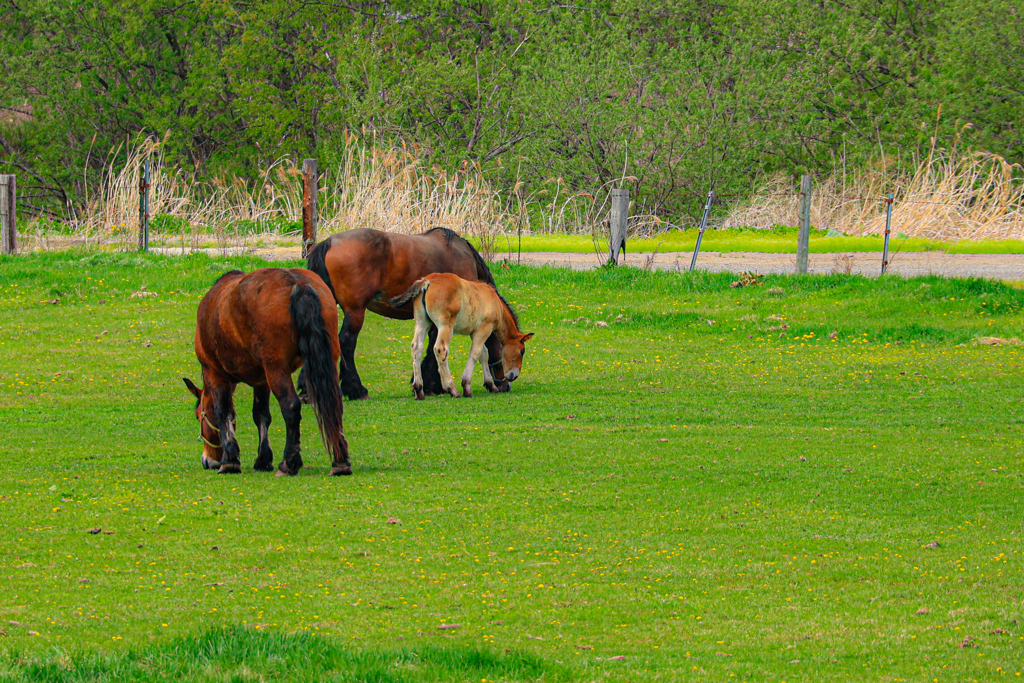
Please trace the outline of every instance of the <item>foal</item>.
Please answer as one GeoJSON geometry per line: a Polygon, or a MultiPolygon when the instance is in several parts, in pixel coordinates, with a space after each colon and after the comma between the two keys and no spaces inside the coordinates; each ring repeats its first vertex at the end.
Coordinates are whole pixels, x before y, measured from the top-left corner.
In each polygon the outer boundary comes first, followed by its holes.
{"type": "Polygon", "coordinates": [[[254,470],[273,470],[273,456],[267,436],[270,423],[269,396],[272,391],[278,400],[287,427],[285,453],[276,474],[295,475],[302,466],[300,443],[301,406],[290,375],[302,365],[307,369],[307,386],[322,438],[333,459],[331,475],[352,474],[342,423],[342,404],[337,370],[340,354],[337,332],[337,309],[329,288],[315,273],[302,269],[264,268],[248,274],[235,270],[222,275],[199,304],[194,348],[202,367],[203,389],[185,377],[185,384],[197,399],[196,416],[200,423],[204,448],[202,463],[207,469],[218,468],[220,473],[240,473],[239,447],[235,435],[234,390],[240,381],[254,388],[253,418],[259,430],[259,448],[254,470]]]}
{"type": "Polygon", "coordinates": [[[448,354],[453,333],[471,335],[472,343],[467,364],[461,378],[463,396],[472,397],[471,382],[477,360],[482,364],[485,387],[491,392],[495,391],[494,381],[484,348],[485,342],[493,331],[502,347],[502,357],[493,365],[502,365],[504,376],[510,381],[514,381],[520,373],[525,351],[525,342],[535,335],[520,333],[517,317],[509,305],[493,286],[485,283],[468,281],[450,273],[434,273],[416,281],[406,292],[390,301],[391,307],[403,307],[411,301],[415,320],[415,330],[411,347],[414,367],[413,392],[416,399],[423,399],[425,395],[419,361],[423,354],[423,342],[433,323],[439,330],[433,350],[438,364],[443,389],[453,397],[460,397],[448,365],[448,354]]]}

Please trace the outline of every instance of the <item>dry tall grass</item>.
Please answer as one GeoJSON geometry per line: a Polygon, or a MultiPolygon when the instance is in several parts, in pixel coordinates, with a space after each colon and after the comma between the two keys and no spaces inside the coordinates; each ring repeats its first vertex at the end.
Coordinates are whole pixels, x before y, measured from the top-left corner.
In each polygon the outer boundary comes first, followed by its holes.
{"type": "MultiPolygon", "coordinates": [[[[561,178],[552,178],[530,193],[518,182],[505,193],[492,186],[479,166],[467,161],[456,173],[427,166],[418,147],[384,145],[374,138],[347,133],[341,164],[322,173],[319,185],[320,236],[357,227],[371,227],[403,233],[417,233],[438,225],[477,237],[485,255],[515,250],[515,235],[533,231],[594,235],[595,252],[604,252],[611,189],[636,180],[626,176],[590,192],[570,190],[561,178]]],[[[68,221],[75,242],[104,243],[130,248],[137,243],[139,227],[138,203],[141,162],[147,157],[151,160],[150,215],[161,217],[151,225],[151,243],[194,248],[204,245],[244,246],[287,238],[296,243],[301,213],[301,171],[291,159],[282,159],[263,170],[253,182],[229,176],[202,183],[165,164],[162,141],[141,140],[111,152],[103,177],[77,218],[68,221]]],[[[884,159],[853,175],[837,172],[815,184],[810,221],[817,227],[853,235],[878,234],[884,229],[886,192],[894,192],[893,230],[912,236],[942,239],[981,239],[1024,238],[1024,170],[993,154],[960,150],[956,144],[951,150],[933,149],[912,174],[899,174],[884,159]]],[[[790,177],[779,175],[768,179],[754,194],[733,207],[717,226],[765,228],[797,224],[799,200],[790,177]]],[[[640,205],[630,203],[630,236],[647,236],[675,227],[640,205]]],[[[28,248],[50,247],[50,232],[27,230],[28,248]]]]}
{"type": "MultiPolygon", "coordinates": [[[[959,143],[948,150],[938,149],[934,146],[912,174],[894,172],[884,159],[851,176],[837,172],[819,182],[812,191],[811,224],[820,229],[834,229],[850,235],[882,234],[885,226],[885,195],[893,193],[892,229],[910,236],[945,240],[1024,239],[1024,169],[995,154],[960,149],[959,143]]],[[[799,196],[793,191],[792,179],[781,174],[767,180],[757,192],[730,211],[721,227],[749,227],[768,228],[774,225],[798,225],[799,196]]]]}

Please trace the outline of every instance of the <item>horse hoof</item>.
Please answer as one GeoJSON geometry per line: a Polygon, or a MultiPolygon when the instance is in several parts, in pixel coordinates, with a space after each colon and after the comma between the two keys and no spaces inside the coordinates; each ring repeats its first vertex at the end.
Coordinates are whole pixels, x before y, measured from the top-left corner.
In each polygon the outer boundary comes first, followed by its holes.
{"type": "Polygon", "coordinates": [[[499,391],[496,386],[492,383],[485,383],[485,389],[490,393],[498,393],[499,391]]]}
{"type": "Polygon", "coordinates": [[[346,476],[352,474],[352,470],[350,465],[346,464],[345,465],[333,467],[330,472],[330,476],[346,476]]]}
{"type": "Polygon", "coordinates": [[[221,474],[241,474],[241,468],[240,463],[224,463],[219,466],[218,473],[221,474]]]}
{"type": "Polygon", "coordinates": [[[361,386],[351,391],[347,391],[343,390],[343,395],[350,400],[363,400],[368,399],[368,392],[366,388],[361,386]]]}
{"type": "Polygon", "coordinates": [[[274,470],[272,463],[265,463],[267,464],[259,463],[255,463],[253,467],[254,471],[269,472],[274,470]]]}

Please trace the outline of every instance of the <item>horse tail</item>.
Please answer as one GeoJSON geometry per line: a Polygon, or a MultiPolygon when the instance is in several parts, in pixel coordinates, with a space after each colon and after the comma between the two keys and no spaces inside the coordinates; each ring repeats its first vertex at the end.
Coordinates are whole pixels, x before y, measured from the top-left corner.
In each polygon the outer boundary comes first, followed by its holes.
{"type": "Polygon", "coordinates": [[[307,269],[317,274],[325,283],[336,298],[330,276],[325,263],[325,258],[332,245],[333,240],[332,236],[315,245],[307,255],[307,269]]]}
{"type": "Polygon", "coordinates": [[[343,410],[337,369],[332,354],[332,339],[324,323],[321,301],[315,289],[309,283],[301,282],[293,287],[290,298],[289,311],[298,333],[298,345],[305,369],[305,386],[315,413],[321,438],[332,457],[334,468],[348,469],[344,473],[350,473],[347,443],[343,433],[342,414],[343,410]]]}
{"type": "Polygon", "coordinates": [[[426,278],[421,278],[414,283],[408,290],[402,294],[391,299],[389,303],[392,308],[402,308],[422,293],[426,291],[431,282],[426,278]]]}

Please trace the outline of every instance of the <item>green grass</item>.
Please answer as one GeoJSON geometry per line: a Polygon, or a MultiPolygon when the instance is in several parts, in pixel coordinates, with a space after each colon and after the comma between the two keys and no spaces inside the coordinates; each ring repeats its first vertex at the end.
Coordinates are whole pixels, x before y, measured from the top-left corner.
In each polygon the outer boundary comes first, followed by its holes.
{"type": "MultiPolygon", "coordinates": [[[[708,252],[737,252],[796,253],[797,235],[794,229],[776,231],[727,229],[706,231],[701,249],[708,252]]],[[[890,249],[895,252],[941,251],[953,254],[1024,254],[1024,240],[1011,240],[943,241],[920,238],[900,237],[893,233],[890,242],[890,249]]],[[[593,238],[587,235],[568,235],[536,234],[522,237],[522,252],[594,253],[595,249],[593,238]]],[[[824,231],[814,231],[809,242],[810,253],[881,252],[883,243],[882,236],[848,237],[827,237],[824,231]]],[[[693,252],[696,240],[697,230],[669,231],[658,237],[628,240],[627,247],[630,253],[651,252],[693,252]]],[[[515,234],[499,237],[495,250],[499,256],[519,251],[519,239],[515,234]]],[[[600,245],[602,251],[607,251],[606,238],[600,245]]]]}
{"type": "MultiPolygon", "coordinates": [[[[410,323],[369,316],[358,354],[371,399],[344,406],[355,475],[335,480],[307,413],[304,472],[291,480],[250,472],[230,478],[200,469],[197,424],[181,376],[199,376],[191,344],[196,304],[220,271],[263,265],[255,259],[68,254],[0,258],[0,413],[6,459],[0,478],[0,579],[0,680],[297,680],[578,681],[1015,680],[1022,667],[1021,586],[1024,582],[1021,346],[973,346],[978,336],[1024,337],[1024,291],[986,280],[768,276],[761,286],[730,289],[731,274],[672,274],[621,268],[586,272],[531,268],[496,269],[499,285],[517,306],[531,340],[522,376],[509,394],[413,401],[408,390],[410,323]],[[130,298],[143,285],[159,296],[130,298]]],[[[248,387],[237,395],[243,463],[252,463],[256,438],[248,387]]],[[[270,437],[279,457],[284,432],[276,409],[270,437]]],[[[453,368],[464,360],[467,344],[460,339],[453,349],[453,368]]]]}
{"type": "Polygon", "coordinates": [[[114,653],[95,652],[76,656],[63,652],[40,656],[13,655],[0,664],[0,681],[46,681],[50,683],[71,683],[80,681],[122,683],[129,681],[247,682],[268,680],[327,681],[334,683],[403,683],[496,680],[539,681],[567,681],[570,675],[566,668],[546,663],[534,656],[517,653],[496,653],[475,648],[455,648],[430,645],[393,650],[371,651],[350,648],[344,641],[303,633],[268,633],[257,628],[215,628],[197,636],[187,636],[114,653]]]}

